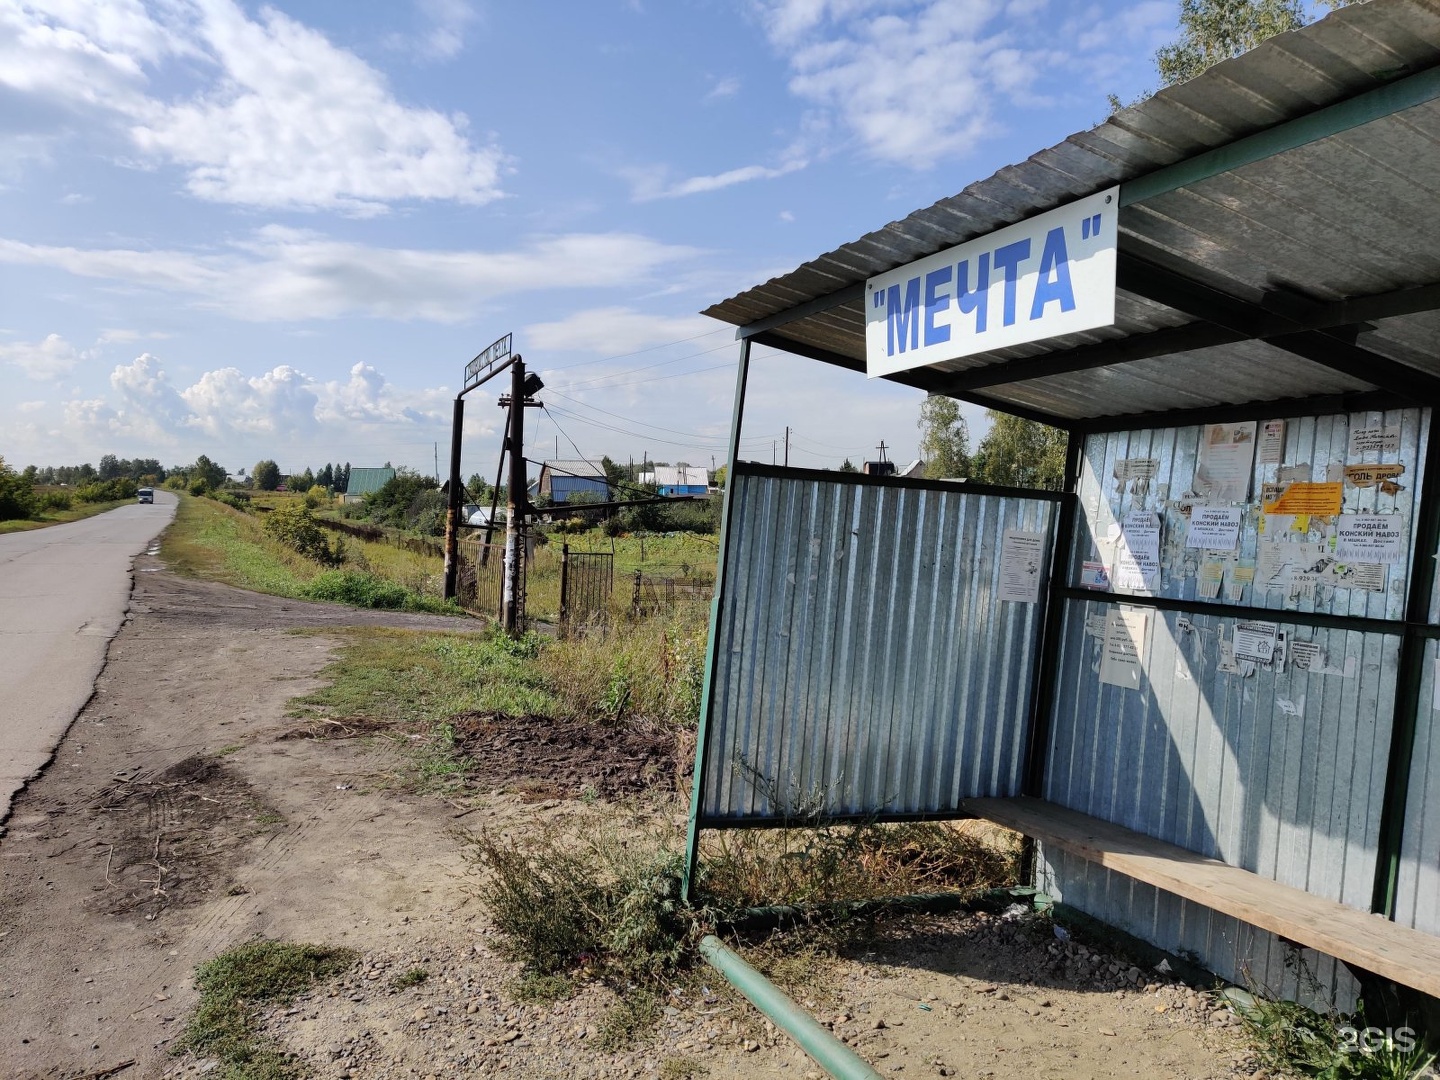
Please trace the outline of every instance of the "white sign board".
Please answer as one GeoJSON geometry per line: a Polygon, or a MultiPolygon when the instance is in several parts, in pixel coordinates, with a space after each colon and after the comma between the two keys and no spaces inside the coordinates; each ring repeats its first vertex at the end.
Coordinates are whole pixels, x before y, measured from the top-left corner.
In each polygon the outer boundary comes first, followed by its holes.
{"type": "Polygon", "coordinates": [[[1012,601],[1032,604],[1038,602],[1044,551],[1045,534],[1007,529],[1003,537],[1001,552],[1001,575],[999,597],[1000,601],[1012,601]]]}
{"type": "Polygon", "coordinates": [[[1032,341],[1107,326],[1114,323],[1118,197],[1117,186],[869,279],[865,293],[867,375],[875,377],[1032,341]]]}

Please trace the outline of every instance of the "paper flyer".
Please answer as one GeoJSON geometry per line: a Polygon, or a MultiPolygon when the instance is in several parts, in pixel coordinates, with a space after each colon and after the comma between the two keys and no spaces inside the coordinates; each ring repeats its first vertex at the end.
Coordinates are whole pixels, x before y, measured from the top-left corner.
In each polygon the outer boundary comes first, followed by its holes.
{"type": "Polygon", "coordinates": [[[1268,514],[1308,514],[1331,516],[1339,514],[1342,508],[1343,482],[1330,483],[1296,482],[1288,485],[1276,499],[1263,503],[1263,509],[1268,514]]]}
{"type": "Polygon", "coordinates": [[[1405,515],[1352,514],[1340,516],[1337,527],[1335,557],[1339,563],[1378,563],[1397,565],[1404,564],[1407,544],[1405,515]]]}
{"type": "Polygon", "coordinates": [[[1186,540],[1186,547],[1224,551],[1233,551],[1238,548],[1242,511],[1240,507],[1194,507],[1191,515],[1186,540]]]}
{"type": "Polygon", "coordinates": [[[1205,495],[1210,504],[1242,503],[1248,500],[1255,456],[1256,424],[1252,422],[1244,423],[1206,425],[1202,430],[1196,470],[1195,490],[1205,495]]]}
{"type": "Polygon", "coordinates": [[[1134,510],[1127,514],[1116,544],[1116,555],[1114,583],[1117,588],[1134,592],[1150,591],[1159,571],[1160,530],[1158,517],[1150,511],[1134,510]]]}
{"type": "Polygon", "coordinates": [[[1147,617],[1146,611],[1121,609],[1111,613],[1104,638],[1100,678],[1100,683],[1138,690],[1145,659],[1145,644],[1147,617]]]}
{"type": "Polygon", "coordinates": [[[1017,530],[1005,530],[1001,547],[999,600],[1032,604],[1038,601],[1044,553],[1044,534],[1017,530]]]}
{"type": "Polygon", "coordinates": [[[1285,437],[1285,420],[1272,420],[1264,422],[1261,427],[1258,451],[1258,460],[1261,465],[1278,464],[1282,461],[1285,437]]]}
{"type": "Polygon", "coordinates": [[[1400,437],[1400,427],[1376,427],[1370,428],[1352,429],[1349,434],[1349,448],[1347,456],[1351,458],[1357,458],[1367,453],[1395,453],[1399,451],[1400,437]]]}
{"type": "Polygon", "coordinates": [[[1278,625],[1272,622],[1250,621],[1242,621],[1236,623],[1232,644],[1233,654],[1237,661],[1246,660],[1268,664],[1273,662],[1279,630],[1278,625]]]}

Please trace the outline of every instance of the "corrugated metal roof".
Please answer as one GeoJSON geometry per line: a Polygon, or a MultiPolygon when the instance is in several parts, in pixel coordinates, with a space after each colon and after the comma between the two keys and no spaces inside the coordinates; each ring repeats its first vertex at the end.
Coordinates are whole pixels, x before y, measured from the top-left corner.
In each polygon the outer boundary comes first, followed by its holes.
{"type": "Polygon", "coordinates": [[[542,468],[554,474],[565,476],[605,479],[605,469],[598,463],[581,459],[555,459],[543,462],[542,468]]]}
{"type": "MultiPolygon", "coordinates": [[[[1407,77],[1440,71],[1440,0],[1373,0],[1337,12],[1155,96],[947,198],[705,310],[706,314],[744,328],[849,289],[844,302],[772,327],[764,342],[854,367],[864,365],[864,314],[858,289],[870,277],[1117,184],[1122,184],[1119,253],[1139,267],[1161,267],[1260,309],[1314,319],[1320,305],[1440,283],[1440,102],[1424,90],[1406,107],[1225,171],[1127,202],[1125,185],[1160,170],[1386,87],[1398,99],[1407,77]]],[[[1352,325],[1349,343],[1403,367],[1343,373],[1260,342],[1165,350],[1162,358],[1118,357],[1108,365],[1039,378],[990,378],[982,391],[989,401],[1027,407],[1066,420],[1400,387],[1408,370],[1440,376],[1440,318],[1423,310],[1352,325]]],[[[1197,324],[1197,314],[1146,298],[1144,280],[1117,295],[1116,323],[1104,329],[971,356],[895,378],[963,397],[974,397],[976,387],[950,375],[1127,339],[1197,324]]],[[[1327,340],[1346,336],[1331,319],[1327,340]]]]}
{"type": "Polygon", "coordinates": [[[396,475],[396,470],[392,468],[352,468],[348,473],[346,494],[351,496],[368,494],[378,491],[396,475]]]}

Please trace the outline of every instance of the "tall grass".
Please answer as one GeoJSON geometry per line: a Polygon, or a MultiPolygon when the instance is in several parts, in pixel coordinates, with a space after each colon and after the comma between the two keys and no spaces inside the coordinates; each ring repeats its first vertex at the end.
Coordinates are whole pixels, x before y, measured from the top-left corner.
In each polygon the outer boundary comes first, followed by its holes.
{"type": "Polygon", "coordinates": [[[571,716],[614,723],[637,719],[689,727],[698,721],[708,630],[708,612],[702,604],[679,605],[674,611],[638,620],[622,619],[606,633],[581,634],[546,646],[537,659],[563,712],[571,716]]]}
{"type": "Polygon", "coordinates": [[[346,563],[340,572],[331,571],[266,534],[260,518],[209,499],[181,495],[176,519],[162,541],[161,557],[179,572],[249,590],[298,599],[334,600],[364,607],[393,607],[459,615],[458,609],[440,599],[441,574],[434,560],[384,544],[345,538],[346,563]]]}

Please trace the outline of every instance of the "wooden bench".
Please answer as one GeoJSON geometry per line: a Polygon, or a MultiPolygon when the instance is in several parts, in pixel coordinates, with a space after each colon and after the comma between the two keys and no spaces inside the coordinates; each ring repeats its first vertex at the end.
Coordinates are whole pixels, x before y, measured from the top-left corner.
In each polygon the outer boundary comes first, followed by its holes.
{"type": "Polygon", "coordinates": [[[1028,798],[965,799],[963,810],[1108,868],[1394,981],[1440,999],[1440,938],[1271,880],[1254,873],[1043,800],[1028,798]]]}

